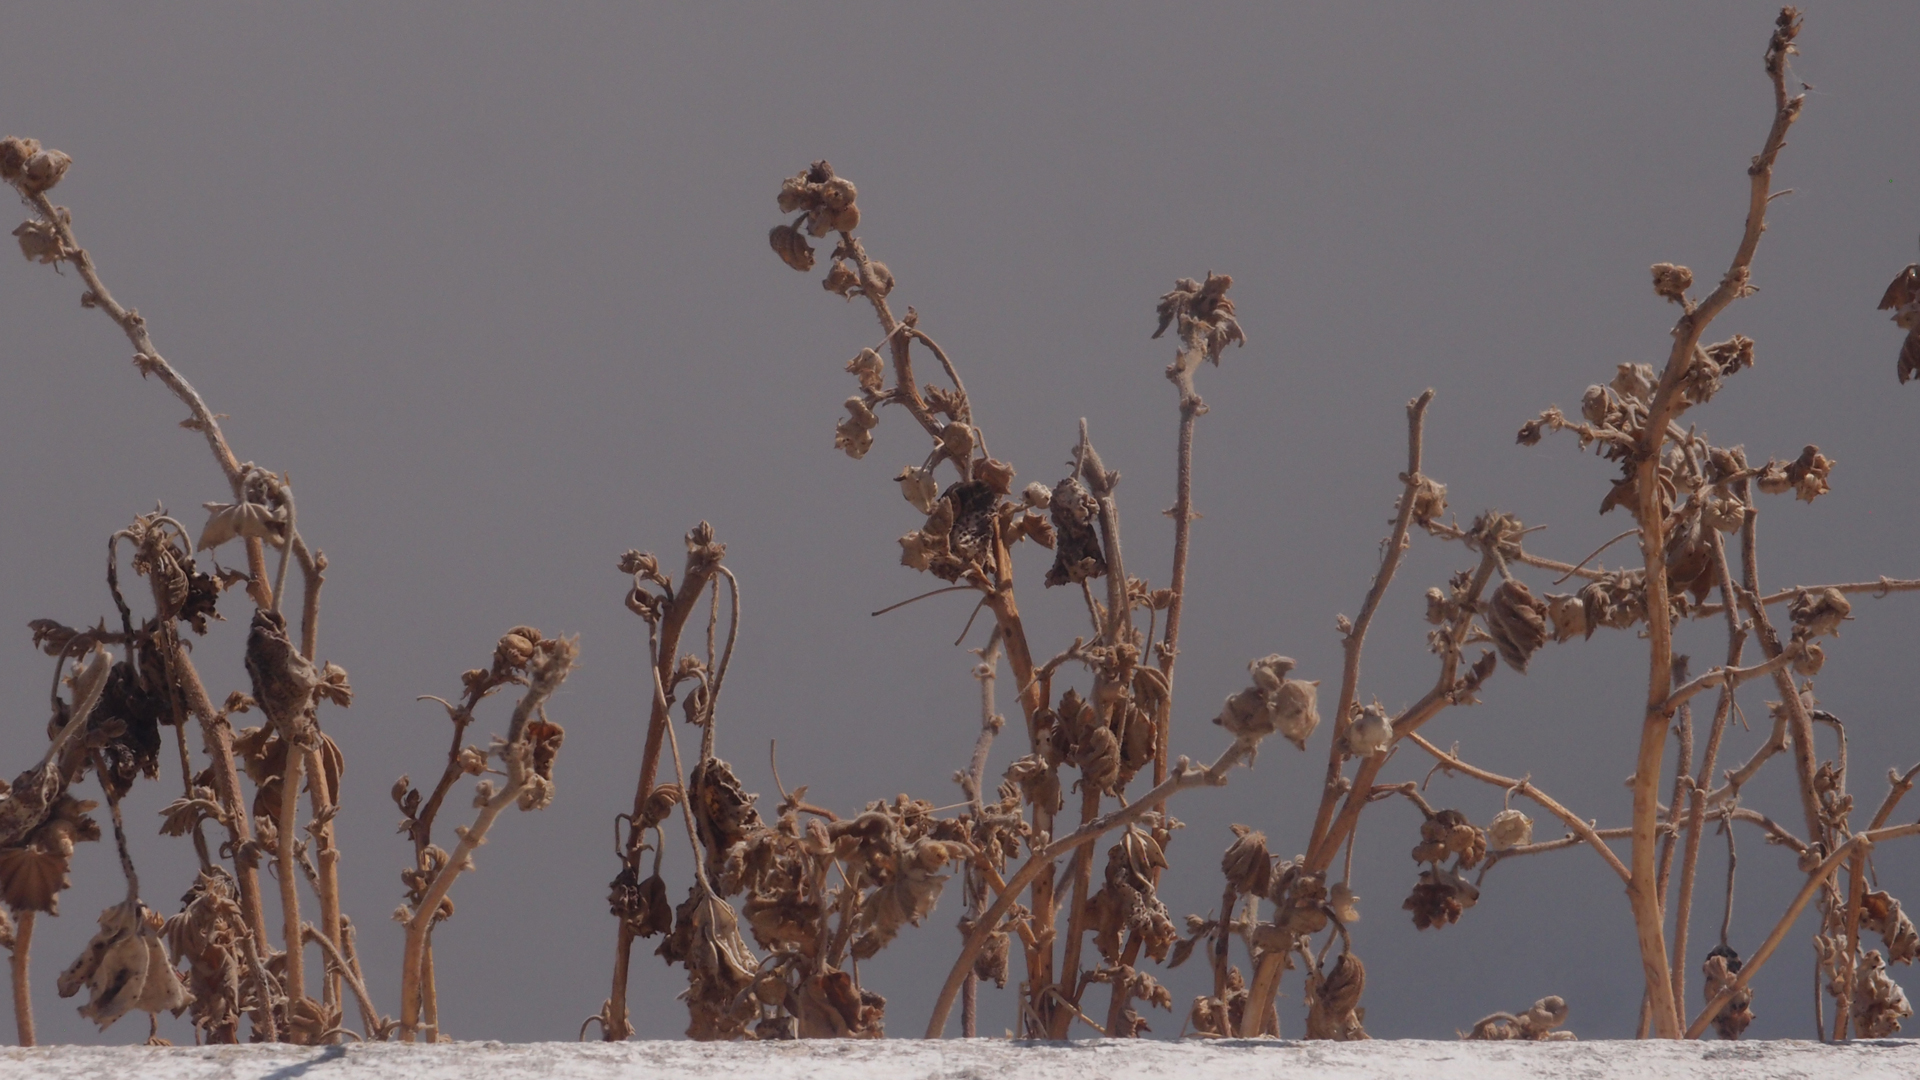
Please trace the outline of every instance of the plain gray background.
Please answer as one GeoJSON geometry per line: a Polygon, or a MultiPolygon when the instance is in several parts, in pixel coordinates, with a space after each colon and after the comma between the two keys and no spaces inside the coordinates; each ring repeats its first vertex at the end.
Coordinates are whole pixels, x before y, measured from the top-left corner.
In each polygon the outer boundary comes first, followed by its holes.
{"type": "MultiPolygon", "coordinates": [[[[918,525],[890,478],[925,449],[902,415],[888,413],[864,462],[830,449],[849,356],[878,337],[872,318],[779,264],[765,245],[780,179],[823,155],[860,187],[864,238],[962,370],[994,450],[1027,480],[1056,480],[1082,415],[1121,484],[1129,571],[1166,581],[1175,405],[1151,309],[1176,277],[1229,271],[1251,344],[1202,374],[1195,547],[1174,751],[1211,759],[1223,743],[1208,721],[1254,657],[1278,651],[1337,686],[1336,614],[1358,609],[1404,466],[1404,402],[1434,385],[1427,460],[1464,519],[1492,505],[1551,527],[1530,545],[1575,560],[1629,523],[1594,514],[1615,470],[1562,439],[1516,448],[1517,425],[1630,361],[1661,362],[1675,312],[1651,294],[1648,264],[1681,261],[1710,286],[1732,254],[1771,104],[1760,60],[1775,6],[1715,5],[1402,5],[510,6],[11,5],[0,17],[0,125],[75,156],[57,194],[118,297],[146,314],[159,347],[221,413],[238,454],[294,478],[303,533],[331,558],[319,652],[350,670],[357,703],[323,719],[345,750],[344,887],[382,1008],[396,1011],[402,840],[387,792],[397,774],[436,775],[445,747],[441,695],[514,623],[581,635],[583,662],[550,711],[568,730],[552,809],[502,820],[437,937],[443,1026],[457,1038],[568,1039],[608,993],[613,815],[629,804],[645,714],[642,624],[621,607],[620,551],[649,548],[677,571],[683,531],[712,520],[743,583],[747,617],[721,714],[721,749],[753,789],[771,793],[767,741],[779,738],[782,777],[842,809],[905,790],[947,804],[977,726],[959,596],[868,615],[929,585],[897,563],[895,537],[918,525]]],[[[1920,157],[1911,114],[1920,31],[1908,4],[1813,5],[1793,74],[1813,87],[1785,152],[1753,297],[1714,328],[1757,338],[1759,363],[1687,420],[1763,459],[1815,443],[1839,461],[1830,497],[1762,504],[1763,585],[1913,576],[1915,390],[1894,382],[1899,333],[1873,307],[1920,232],[1920,157]]],[[[18,635],[0,660],[13,711],[8,756],[23,765],[42,745],[48,660],[28,649],[27,619],[87,623],[112,610],[101,577],[106,536],[159,501],[191,521],[226,488],[176,401],[134,373],[118,329],[78,305],[76,277],[13,260],[1,276],[1,623],[18,635]]],[[[1617,880],[1587,851],[1503,865],[1459,926],[1416,934],[1403,911],[1418,815],[1396,802],[1369,811],[1355,868],[1370,1031],[1445,1038],[1485,1013],[1561,993],[1583,1038],[1631,1035],[1641,992],[1627,905],[1617,880]]],[[[1483,765],[1534,780],[1603,825],[1624,823],[1646,652],[1631,635],[1605,632],[1494,676],[1481,707],[1448,712],[1428,732],[1483,765]]],[[[1886,767],[1914,761],[1915,599],[1861,600],[1818,681],[1822,703],[1850,724],[1854,791],[1877,805],[1886,767]]],[[[1304,756],[1277,742],[1223,791],[1186,795],[1165,896],[1177,913],[1210,910],[1229,822],[1265,828],[1278,855],[1303,843],[1326,750],[1324,729],[1304,756]]],[[[42,921],[33,967],[43,1040],[139,1040],[138,1018],[97,1037],[51,986],[120,886],[109,843],[82,849],[59,919],[42,921]]],[[[1432,683],[1420,595],[1471,556],[1418,537],[1370,643],[1362,690],[1398,710],[1432,683]]],[[[955,897],[861,972],[889,999],[890,1033],[917,1035],[957,942],[955,897]]],[[[1744,829],[1734,945],[1751,952],[1798,883],[1791,857],[1744,829]]],[[[192,873],[186,845],[155,835],[153,810],[179,789],[170,770],[127,804],[148,901],[169,911],[192,873]]],[[[1810,918],[1759,981],[1757,1036],[1811,1036],[1810,918]]],[[[642,951],[634,966],[635,1023],[643,1037],[677,1036],[683,975],[642,951]]],[[[1077,594],[1041,591],[1038,553],[1019,564],[1036,652],[1057,651],[1085,624],[1077,594]]],[[[215,699],[245,686],[238,617],[197,645],[215,699]]],[[[1693,965],[1714,940],[1724,863],[1717,840],[1703,860],[1693,965]]],[[[1167,974],[1177,1012],[1150,1016],[1156,1036],[1174,1034],[1206,975],[1199,964],[1167,974]]],[[[1428,797],[1486,821],[1500,793],[1437,777],[1428,797]]],[[[1748,803],[1798,823],[1784,764],[1748,803]]],[[[1879,855],[1882,884],[1920,897],[1911,849],[1879,855]]],[[[1728,739],[1734,761],[1764,738],[1764,688],[1740,699],[1761,730],[1728,739]]],[[[983,995],[983,1033],[1013,1025],[1012,990],[983,995]]],[[[1282,1030],[1301,1032],[1297,976],[1288,976],[1282,1030]]],[[[1706,659],[1725,645],[1701,625],[1681,645],[1706,659]]],[[[687,883],[684,848],[667,860],[676,898],[687,883]]],[[[1406,757],[1387,776],[1419,779],[1427,763],[1406,757]]]]}

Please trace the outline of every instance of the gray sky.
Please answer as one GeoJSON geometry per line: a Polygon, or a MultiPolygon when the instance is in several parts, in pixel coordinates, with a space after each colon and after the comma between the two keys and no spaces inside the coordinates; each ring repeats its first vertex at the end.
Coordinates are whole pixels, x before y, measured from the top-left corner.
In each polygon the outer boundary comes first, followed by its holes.
{"type": "MultiPolygon", "coordinates": [[[[568,732],[551,809],[501,821],[437,937],[443,1026],[457,1038],[568,1039],[608,993],[613,814],[629,805],[644,724],[643,625],[622,608],[618,553],[640,546],[678,568],[682,532],[712,520],[744,585],[745,628],[720,715],[721,749],[755,791],[772,792],[766,745],[779,738],[782,778],[843,809],[904,790],[946,804],[977,727],[959,596],[868,616],[928,585],[897,563],[896,537],[918,525],[890,478],[925,449],[897,415],[860,463],[830,449],[849,356],[878,337],[871,317],[782,266],[766,248],[779,179],[821,156],[860,186],[864,240],[961,369],[993,448],[1027,480],[1057,480],[1080,416],[1117,470],[1130,572],[1166,581],[1175,409],[1151,308],[1176,277],[1228,271],[1251,344],[1202,374],[1195,545],[1173,749],[1209,760],[1224,744],[1209,720],[1252,658],[1278,651],[1337,686],[1336,613],[1358,610],[1404,467],[1404,402],[1431,384],[1428,465],[1464,518],[1492,505],[1549,528],[1531,547],[1575,560],[1630,523],[1594,514],[1614,470],[1563,440],[1516,448],[1516,426],[1631,361],[1662,360],[1673,313],[1648,288],[1647,265],[1674,260],[1715,281],[1732,252],[1771,102],[1759,59],[1777,6],[1715,5],[1105,5],[385,7],[14,5],[1,17],[0,126],[70,152],[76,164],[57,192],[117,297],[145,313],[159,347],[221,413],[237,453],[294,478],[303,533],[330,556],[319,653],[350,670],[356,705],[324,720],[349,757],[340,828],[346,893],[382,1007],[397,1010],[401,839],[387,791],[397,774],[433,775],[444,752],[443,696],[512,624],[581,635],[582,664],[550,711],[568,732]]],[[[1762,579],[1769,586],[1913,575],[1914,481],[1905,463],[1920,397],[1893,377],[1899,333],[1873,306],[1920,233],[1920,155],[1911,115],[1920,27],[1906,4],[1810,5],[1795,75],[1813,87],[1775,178],[1796,193],[1775,203],[1755,270],[1760,290],[1714,328],[1757,338],[1759,363],[1688,420],[1763,459],[1815,443],[1840,463],[1826,499],[1762,504],[1762,579]]],[[[89,622],[112,609],[100,574],[106,536],[157,501],[192,517],[226,488],[176,402],[133,372],[119,331],[77,304],[77,279],[13,260],[0,278],[0,439],[14,467],[0,474],[0,622],[20,635],[0,660],[16,709],[13,761],[41,745],[47,660],[27,648],[27,619],[89,622]]],[[[1397,803],[1368,812],[1355,865],[1370,1031],[1445,1038],[1485,1013],[1561,993],[1583,1038],[1632,1034],[1640,980],[1625,895],[1596,857],[1578,849],[1504,866],[1459,926],[1418,934],[1398,905],[1416,878],[1417,814],[1397,803]]],[[[1481,707],[1445,714],[1429,734],[1609,825],[1625,823],[1645,646],[1606,631],[1493,678],[1481,707]]],[[[1920,758],[1911,720],[1920,600],[1861,601],[1818,682],[1822,704],[1848,721],[1856,796],[1877,804],[1885,768],[1920,758]]],[[[1326,752],[1324,729],[1304,755],[1274,744],[1226,790],[1186,795],[1165,898],[1177,913],[1210,909],[1231,821],[1264,828],[1279,855],[1303,845],[1326,752]]],[[[1418,537],[1371,640],[1361,691],[1398,710],[1432,683],[1420,595],[1471,556],[1418,537]]],[[[98,1041],[51,985],[120,886],[109,844],[83,848],[59,919],[43,922],[34,956],[42,1039],[98,1041]]],[[[955,897],[863,970],[898,1035],[917,1035],[957,944],[955,897]]],[[[1790,855],[1744,831],[1733,943],[1751,952],[1797,885],[1790,855]]],[[[190,881],[189,849],[150,827],[179,781],[170,771],[127,804],[148,900],[165,909],[190,881]]],[[[1759,981],[1757,1036],[1809,1036],[1809,920],[1759,981]]],[[[1021,597],[1038,653],[1057,651],[1085,624],[1078,595],[1039,589],[1043,560],[1024,556],[1021,597]]],[[[635,1024],[644,1037],[680,1033],[682,973],[643,953],[634,966],[635,1024]]],[[[237,617],[197,646],[215,698],[245,685],[237,617]]],[[[1428,797],[1483,822],[1500,804],[1492,788],[1435,778],[1428,797]]],[[[1695,943],[1712,944],[1724,864],[1717,846],[1703,860],[1695,943]]],[[[1913,854],[1886,850],[1880,883],[1920,903],[1913,854]]],[[[1797,822],[1783,766],[1747,803],[1797,822]]],[[[983,996],[983,1033],[1013,1025],[1012,990],[983,996]]],[[[1182,1011],[1205,978],[1197,966],[1164,974],[1182,1011]]],[[[1301,1032],[1297,976],[1288,977],[1281,1027],[1301,1032]]],[[[1712,657],[1724,642],[1688,627],[1680,647],[1712,657]]],[[[1726,756],[1742,759],[1765,735],[1734,730],[1726,756]]],[[[677,896],[688,866],[678,847],[667,862],[677,896]]],[[[1764,726],[1763,689],[1741,699],[1764,726]]],[[[145,1036],[129,1019],[107,1041],[145,1036]]]]}

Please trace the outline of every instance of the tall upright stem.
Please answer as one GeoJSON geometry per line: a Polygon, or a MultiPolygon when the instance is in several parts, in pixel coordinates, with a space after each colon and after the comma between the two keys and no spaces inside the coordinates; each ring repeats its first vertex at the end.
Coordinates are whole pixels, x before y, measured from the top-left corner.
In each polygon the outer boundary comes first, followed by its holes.
{"type": "Polygon", "coordinates": [[[26,1047],[36,1046],[36,1039],[29,980],[30,948],[37,914],[32,908],[17,912],[14,940],[9,959],[14,1010],[19,1046],[26,1047]]]}

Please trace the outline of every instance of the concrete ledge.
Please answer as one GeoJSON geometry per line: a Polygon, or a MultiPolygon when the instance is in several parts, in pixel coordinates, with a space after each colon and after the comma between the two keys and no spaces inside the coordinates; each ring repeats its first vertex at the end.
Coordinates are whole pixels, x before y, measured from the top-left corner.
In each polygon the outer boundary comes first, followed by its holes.
{"type": "Polygon", "coordinates": [[[1920,1041],[1885,1041],[1829,1046],[1804,1041],[1698,1042],[1465,1043],[1405,1040],[1343,1044],[1276,1041],[1012,1043],[985,1039],[926,1042],[909,1040],[731,1044],[672,1042],[506,1044],[487,1042],[414,1047],[389,1044],[308,1049],[276,1046],[151,1048],[71,1046],[0,1050],[0,1080],[391,1080],[522,1080],[644,1078],[651,1080],[975,1080],[1010,1076],[1025,1080],[1166,1080],[1213,1077],[1241,1080],[1361,1080],[1410,1077],[1426,1080],[1506,1080],[1510,1078],[1748,1080],[1913,1080],[1920,1075],[1920,1041]]]}

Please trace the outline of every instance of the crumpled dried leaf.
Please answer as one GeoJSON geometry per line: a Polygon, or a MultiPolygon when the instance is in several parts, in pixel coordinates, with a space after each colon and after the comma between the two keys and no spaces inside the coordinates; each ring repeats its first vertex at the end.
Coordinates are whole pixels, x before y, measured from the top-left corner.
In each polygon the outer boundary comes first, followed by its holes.
{"type": "Polygon", "coordinates": [[[1886,963],[1879,950],[1870,950],[1859,960],[1856,970],[1852,1012],[1856,1035],[1876,1039],[1893,1037],[1901,1028],[1900,1021],[1914,1014],[1903,989],[1892,978],[1886,969],[1886,963]]]}
{"type": "Polygon", "coordinates": [[[1045,578],[1046,587],[1051,587],[1072,583],[1077,584],[1104,576],[1107,568],[1098,536],[1093,524],[1099,513],[1097,500],[1083,488],[1077,479],[1070,476],[1053,487],[1047,504],[1055,536],[1055,559],[1045,578]]]}
{"type": "Polygon", "coordinates": [[[1910,964],[1920,952],[1920,935],[1911,919],[1903,912],[1900,902],[1889,893],[1882,891],[1868,891],[1863,898],[1862,913],[1862,925],[1880,935],[1887,947],[1887,957],[1890,962],[1910,964]]]}

